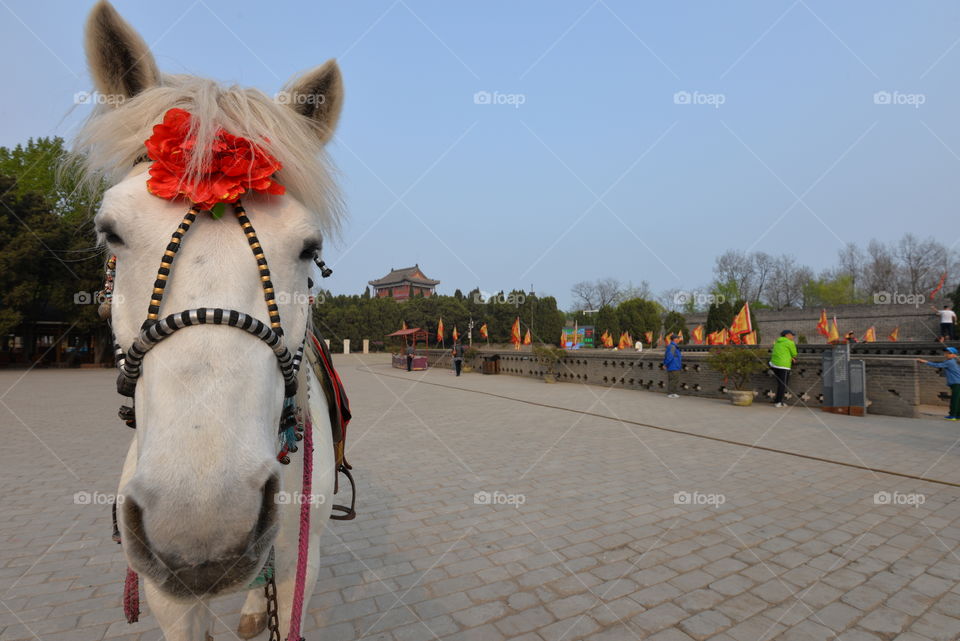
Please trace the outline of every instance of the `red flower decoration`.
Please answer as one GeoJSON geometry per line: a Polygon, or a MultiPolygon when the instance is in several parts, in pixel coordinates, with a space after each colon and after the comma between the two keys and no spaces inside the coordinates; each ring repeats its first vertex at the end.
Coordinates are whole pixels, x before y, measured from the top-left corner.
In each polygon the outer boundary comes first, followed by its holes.
{"type": "Polygon", "coordinates": [[[283,167],[278,160],[247,139],[233,135],[222,129],[217,132],[213,145],[213,153],[210,166],[202,176],[188,180],[185,172],[196,143],[195,137],[189,137],[191,114],[183,109],[173,108],[165,113],[163,122],[154,126],[152,135],[145,143],[148,156],[153,161],[146,187],[151,194],[167,199],[184,196],[201,209],[208,210],[219,202],[234,203],[248,190],[276,195],[285,193],[285,187],[273,180],[273,175],[283,167]]]}

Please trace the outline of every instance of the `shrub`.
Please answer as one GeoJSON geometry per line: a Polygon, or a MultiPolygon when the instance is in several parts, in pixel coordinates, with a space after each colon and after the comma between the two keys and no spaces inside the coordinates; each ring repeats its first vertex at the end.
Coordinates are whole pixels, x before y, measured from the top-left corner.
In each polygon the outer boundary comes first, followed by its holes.
{"type": "Polygon", "coordinates": [[[543,344],[533,345],[532,353],[537,362],[546,370],[548,375],[556,375],[556,365],[568,355],[564,349],[550,345],[543,344]]]}
{"type": "Polygon", "coordinates": [[[712,348],[707,359],[707,363],[710,368],[723,374],[725,378],[731,381],[735,389],[743,391],[751,375],[768,369],[769,352],[765,350],[759,350],[734,346],[712,348]]]}

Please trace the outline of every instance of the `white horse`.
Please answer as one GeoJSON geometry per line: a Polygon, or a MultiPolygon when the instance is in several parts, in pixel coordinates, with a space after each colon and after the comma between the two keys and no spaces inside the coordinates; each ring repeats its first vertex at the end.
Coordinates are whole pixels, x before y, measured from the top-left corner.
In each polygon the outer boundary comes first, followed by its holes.
{"type": "MultiPolygon", "coordinates": [[[[213,620],[208,601],[218,595],[242,590],[256,577],[274,546],[281,635],[289,629],[297,556],[299,504],[277,500],[278,493],[300,490],[303,450],[286,466],[277,462],[277,436],[285,385],[275,354],[260,340],[234,328],[204,324],[174,333],[146,355],[135,394],[136,431],[124,464],[118,493],[124,500],[118,511],[124,551],[130,566],[143,577],[149,606],[168,641],[196,641],[208,638],[213,620]]],[[[308,287],[317,277],[314,259],[324,236],[337,228],[339,204],[322,149],[333,133],[342,106],[342,79],[333,60],[294,79],[276,101],[257,90],[221,86],[206,79],[161,74],[146,43],[104,0],[93,8],[86,27],[86,51],[96,89],[105,97],[75,141],[82,169],[89,181],[106,180],[109,187],[95,220],[99,236],[117,260],[112,312],[113,329],[118,346],[127,351],[139,333],[152,297],[159,261],[189,204],[181,199],[167,200],[149,194],[145,185],[151,163],[145,156],[144,142],[170,108],[183,108],[197,121],[197,143],[191,171],[202,171],[218,129],[252,140],[284,164],[276,179],[287,188],[284,196],[244,196],[243,202],[269,262],[287,348],[295,353],[309,323],[308,287]]],[[[168,279],[160,316],[202,306],[233,309],[263,320],[268,316],[257,265],[242,229],[230,212],[218,220],[202,211],[182,244],[168,279]]],[[[317,577],[319,537],[330,516],[336,471],[327,402],[310,366],[300,368],[297,405],[311,409],[314,434],[314,494],[325,498],[312,502],[304,612],[317,577]]],[[[251,590],[243,607],[239,633],[248,639],[265,629],[267,604],[261,590],[251,590]]]]}

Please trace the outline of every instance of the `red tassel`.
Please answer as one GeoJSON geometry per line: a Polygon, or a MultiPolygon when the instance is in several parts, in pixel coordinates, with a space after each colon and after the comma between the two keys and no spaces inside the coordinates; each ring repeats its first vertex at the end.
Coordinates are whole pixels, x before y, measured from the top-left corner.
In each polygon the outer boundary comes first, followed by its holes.
{"type": "Polygon", "coordinates": [[[136,572],[128,567],[125,580],[123,599],[123,604],[125,616],[128,623],[134,623],[138,621],[140,612],[139,601],[139,578],[136,572]]]}

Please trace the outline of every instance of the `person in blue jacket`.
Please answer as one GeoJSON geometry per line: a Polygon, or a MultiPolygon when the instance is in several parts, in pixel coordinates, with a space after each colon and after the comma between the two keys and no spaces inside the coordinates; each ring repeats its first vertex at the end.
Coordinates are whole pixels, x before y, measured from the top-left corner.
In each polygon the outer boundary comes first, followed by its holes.
{"type": "Polygon", "coordinates": [[[926,364],[933,367],[944,369],[946,377],[946,384],[951,390],[951,397],[949,414],[944,418],[955,421],[960,420],[960,364],[957,359],[958,355],[958,350],[954,347],[945,347],[944,349],[946,360],[939,362],[933,362],[922,359],[917,359],[917,362],[926,364]]]}
{"type": "Polygon", "coordinates": [[[663,364],[667,372],[668,383],[667,388],[668,393],[667,398],[679,398],[678,392],[680,380],[680,373],[682,370],[682,355],[678,343],[680,337],[676,334],[670,334],[668,343],[665,349],[663,364]]]}

